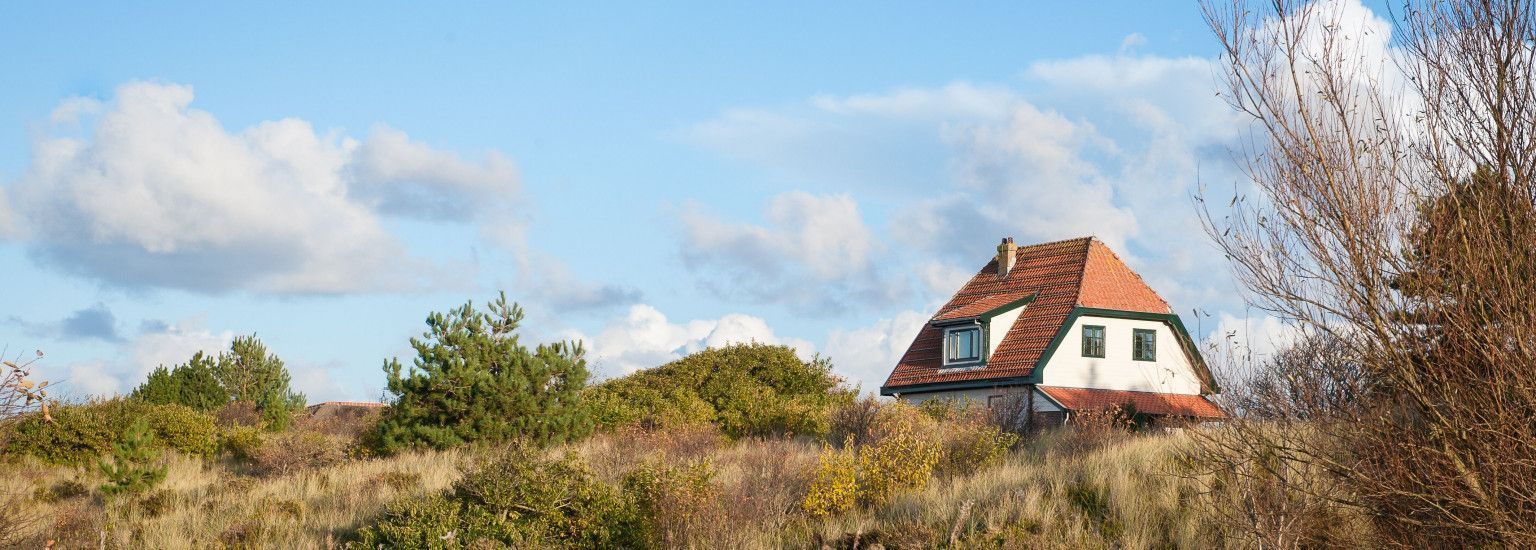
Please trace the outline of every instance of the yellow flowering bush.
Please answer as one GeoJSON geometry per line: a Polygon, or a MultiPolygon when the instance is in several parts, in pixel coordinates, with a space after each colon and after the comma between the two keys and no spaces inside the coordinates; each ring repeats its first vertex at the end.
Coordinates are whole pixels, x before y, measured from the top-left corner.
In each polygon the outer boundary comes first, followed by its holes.
{"type": "Polygon", "coordinates": [[[853,508],[858,498],[858,477],[859,461],[850,436],[848,443],[841,448],[825,446],[819,456],[813,479],[801,508],[815,518],[839,513],[853,508]]]}

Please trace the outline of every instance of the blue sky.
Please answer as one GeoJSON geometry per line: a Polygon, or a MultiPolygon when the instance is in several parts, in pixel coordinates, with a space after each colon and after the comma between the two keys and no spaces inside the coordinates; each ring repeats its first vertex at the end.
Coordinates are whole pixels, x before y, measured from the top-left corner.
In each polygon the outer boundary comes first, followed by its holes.
{"type": "Polygon", "coordinates": [[[42,348],[44,374],[75,396],[129,391],[151,367],[223,347],[234,334],[256,333],[284,358],[311,400],[377,398],[386,356],[406,357],[427,313],[505,292],[527,308],[526,341],[581,338],[600,377],[624,374],[705,346],[754,338],[830,356],[840,373],[869,390],[877,386],[924,319],[1009,235],[1030,243],[1095,233],[1118,251],[1195,326],[1210,334],[1250,323],[1223,263],[1200,233],[1190,195],[1199,183],[1228,191],[1241,180],[1230,159],[1243,125],[1216,96],[1215,46],[1194,3],[776,3],[771,6],[468,3],[449,6],[372,2],[243,6],[38,3],[0,7],[0,340],[11,356],[42,348]]]}

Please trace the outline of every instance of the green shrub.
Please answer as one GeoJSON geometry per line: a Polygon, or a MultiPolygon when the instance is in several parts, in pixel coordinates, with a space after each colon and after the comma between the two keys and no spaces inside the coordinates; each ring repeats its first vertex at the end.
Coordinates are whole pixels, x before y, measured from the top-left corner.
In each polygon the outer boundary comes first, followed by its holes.
{"type": "Polygon", "coordinates": [[[253,460],[263,443],[261,430],[253,426],[240,426],[236,425],[222,430],[219,435],[221,449],[238,460],[253,460]]]}
{"type": "Polygon", "coordinates": [[[586,391],[598,426],[613,427],[636,424],[653,429],[700,422],[713,422],[730,438],[792,434],[817,435],[828,433],[832,408],[852,401],[855,392],[841,387],[839,379],[831,374],[829,362],[820,358],[808,362],[800,360],[790,347],[758,344],[743,344],[698,352],[668,364],[604,382],[586,391]]]}
{"type": "Polygon", "coordinates": [[[520,344],[516,332],[524,314],[519,306],[507,303],[504,293],[483,312],[475,311],[472,302],[446,313],[432,313],[427,320],[429,331],[410,341],[417,354],[411,370],[405,371],[397,359],[384,363],[388,389],[396,398],[377,426],[375,441],[385,453],[416,446],[446,448],[470,442],[497,442],[520,439],[541,445],[576,439],[590,432],[591,422],[581,398],[589,374],[580,343],[543,344],[532,350],[520,344]]]}
{"type": "MultiPolygon", "coordinates": [[[[916,422],[911,418],[892,418],[875,444],[859,449],[859,502],[864,505],[875,505],[883,503],[899,491],[923,487],[930,478],[941,456],[941,450],[936,440],[937,426],[930,422],[916,422]]],[[[900,410],[891,416],[903,415],[920,418],[920,415],[911,415],[908,407],[901,407],[908,410],[900,410]]]]}
{"type": "Polygon", "coordinates": [[[858,500],[858,473],[859,465],[857,449],[851,436],[842,448],[824,447],[819,456],[813,479],[801,506],[804,511],[815,517],[821,517],[838,514],[856,507],[858,500]]]}
{"type": "Polygon", "coordinates": [[[967,475],[999,463],[1020,439],[1018,435],[1002,429],[988,422],[979,414],[974,414],[945,423],[939,432],[940,436],[941,457],[935,471],[943,475],[967,475]]]}
{"type": "Polygon", "coordinates": [[[655,547],[664,548],[693,547],[704,541],[694,541],[690,535],[700,532],[707,532],[720,527],[707,525],[711,519],[719,519],[713,513],[720,504],[721,491],[714,481],[717,472],[708,461],[698,461],[678,466],[656,463],[647,463],[626,474],[623,484],[625,494],[630,497],[635,505],[640,520],[638,536],[655,547]]]}
{"type": "Polygon", "coordinates": [[[237,336],[232,342],[229,350],[220,354],[212,373],[232,401],[251,403],[268,430],[279,431],[286,429],[293,416],[302,411],[305,404],[304,394],[292,391],[290,387],[290,375],[281,359],[267,348],[253,333],[248,336],[237,336]]]}
{"type": "Polygon", "coordinates": [[[824,446],[801,509],[813,516],[833,515],[860,506],[874,506],[886,502],[897,493],[922,487],[937,473],[952,475],[967,474],[1000,461],[1017,441],[1017,437],[987,423],[979,410],[953,407],[950,403],[917,408],[899,401],[882,405],[871,402],[844,408],[839,430],[846,435],[842,447],[824,446]]]}
{"type": "Polygon", "coordinates": [[[143,383],[131,393],[131,397],[155,404],[180,404],[205,412],[216,410],[229,402],[229,395],[215,375],[215,359],[199,351],[188,362],[169,369],[163,366],[156,368],[143,383]]]}
{"type": "Polygon", "coordinates": [[[448,493],[427,498],[409,497],[393,502],[375,524],[358,531],[352,546],[359,548],[392,547],[437,547],[460,546],[530,548],[605,548],[638,546],[636,520],[632,509],[613,487],[594,480],[590,471],[570,455],[558,460],[545,459],[532,449],[519,444],[466,474],[448,493]]]}
{"type": "Polygon", "coordinates": [[[167,470],[164,465],[157,464],[161,454],[155,439],[153,431],[145,420],[139,419],[131,424],[120,443],[115,444],[109,458],[104,458],[99,461],[98,468],[107,480],[99,489],[106,495],[114,495],[143,492],[150,489],[164,479],[167,470]]]}
{"type": "Polygon", "coordinates": [[[55,404],[51,409],[52,422],[47,422],[39,414],[32,414],[18,422],[12,427],[6,449],[7,454],[30,455],[50,463],[65,465],[88,465],[112,451],[113,444],[119,441],[130,425],[152,409],[150,405],[135,400],[111,399],[71,405],[55,404]]]}
{"type": "Polygon", "coordinates": [[[53,422],[46,422],[38,415],[32,415],[16,423],[12,429],[5,450],[7,454],[30,455],[49,463],[65,465],[86,465],[113,451],[113,445],[123,440],[124,435],[133,423],[144,420],[155,437],[155,446],[207,457],[217,449],[218,442],[212,416],[181,405],[154,405],[131,399],[112,399],[72,405],[55,405],[51,411],[53,422]]]}
{"type": "Polygon", "coordinates": [[[142,417],[154,431],[158,441],[167,447],[183,453],[200,456],[211,456],[218,450],[219,444],[214,418],[210,415],[186,406],[175,404],[151,406],[142,417]]]}

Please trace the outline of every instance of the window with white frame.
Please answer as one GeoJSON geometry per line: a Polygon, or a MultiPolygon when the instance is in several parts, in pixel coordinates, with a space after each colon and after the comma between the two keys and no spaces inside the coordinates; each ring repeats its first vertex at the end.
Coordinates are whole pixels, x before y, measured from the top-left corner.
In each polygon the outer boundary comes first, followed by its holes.
{"type": "Polygon", "coordinates": [[[979,361],[981,357],[981,331],[979,327],[965,327],[961,328],[948,329],[945,334],[945,343],[944,364],[972,362],[979,361]]]}

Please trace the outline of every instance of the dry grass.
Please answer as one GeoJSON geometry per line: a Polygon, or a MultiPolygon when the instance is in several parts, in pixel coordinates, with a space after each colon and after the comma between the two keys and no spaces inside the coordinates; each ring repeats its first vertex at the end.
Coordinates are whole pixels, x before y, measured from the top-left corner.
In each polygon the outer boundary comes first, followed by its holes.
{"type": "MultiPolygon", "coordinates": [[[[874,510],[829,519],[816,529],[817,539],[849,545],[856,536],[862,545],[877,543],[902,547],[973,546],[1020,548],[1047,547],[1099,548],[1205,547],[1219,544],[1198,511],[1196,487],[1172,472],[1175,446],[1182,442],[1180,435],[1126,438],[1089,452],[1035,454],[1027,451],[1012,453],[1001,466],[927,485],[921,490],[902,494],[874,510]]],[[[1058,435],[1059,440],[1042,442],[1040,446],[1059,446],[1071,443],[1058,435]]]]}
{"type": "MultiPolygon", "coordinates": [[[[46,540],[54,540],[63,548],[95,547],[102,542],[113,548],[179,548],[229,546],[300,548],[327,548],[381,510],[385,503],[404,495],[423,494],[445,488],[460,476],[460,452],[407,454],[387,459],[349,462],[324,469],[268,478],[256,478],[234,474],[226,465],[178,455],[169,458],[166,481],[148,494],[104,503],[97,493],[45,503],[34,498],[33,507],[46,519],[27,534],[28,546],[41,547],[46,540]]],[[[39,490],[76,480],[92,488],[101,482],[93,472],[28,464],[14,465],[23,475],[9,476],[0,483],[3,494],[37,494],[39,490]]]]}
{"type": "MultiPolygon", "coordinates": [[[[1196,481],[1176,475],[1175,459],[1188,438],[1182,435],[1122,437],[1091,448],[1076,444],[1067,434],[1047,434],[1011,453],[999,464],[976,471],[932,478],[924,487],[897,494],[885,504],[815,520],[800,510],[820,446],[808,439],[725,440],[707,430],[602,434],[550,452],[577,454],[602,481],[617,484],[646,464],[664,468],[705,464],[711,473],[705,502],[687,502],[687,517],[673,518],[667,540],[677,548],[731,547],[736,548],[870,547],[1135,548],[1241,546],[1240,540],[1225,536],[1211,516],[1196,481]]],[[[29,547],[54,537],[63,548],[96,547],[104,536],[108,548],[256,547],[331,548],[396,498],[444,490],[480,455],[472,451],[452,451],[353,461],[276,477],[241,476],[231,464],[172,456],[166,482],[148,495],[103,504],[93,487],[101,481],[90,473],[26,462],[14,466],[19,474],[0,481],[3,494],[22,495],[45,519],[26,535],[29,547]],[[85,496],[71,496],[71,480],[93,489],[85,496]]]]}

